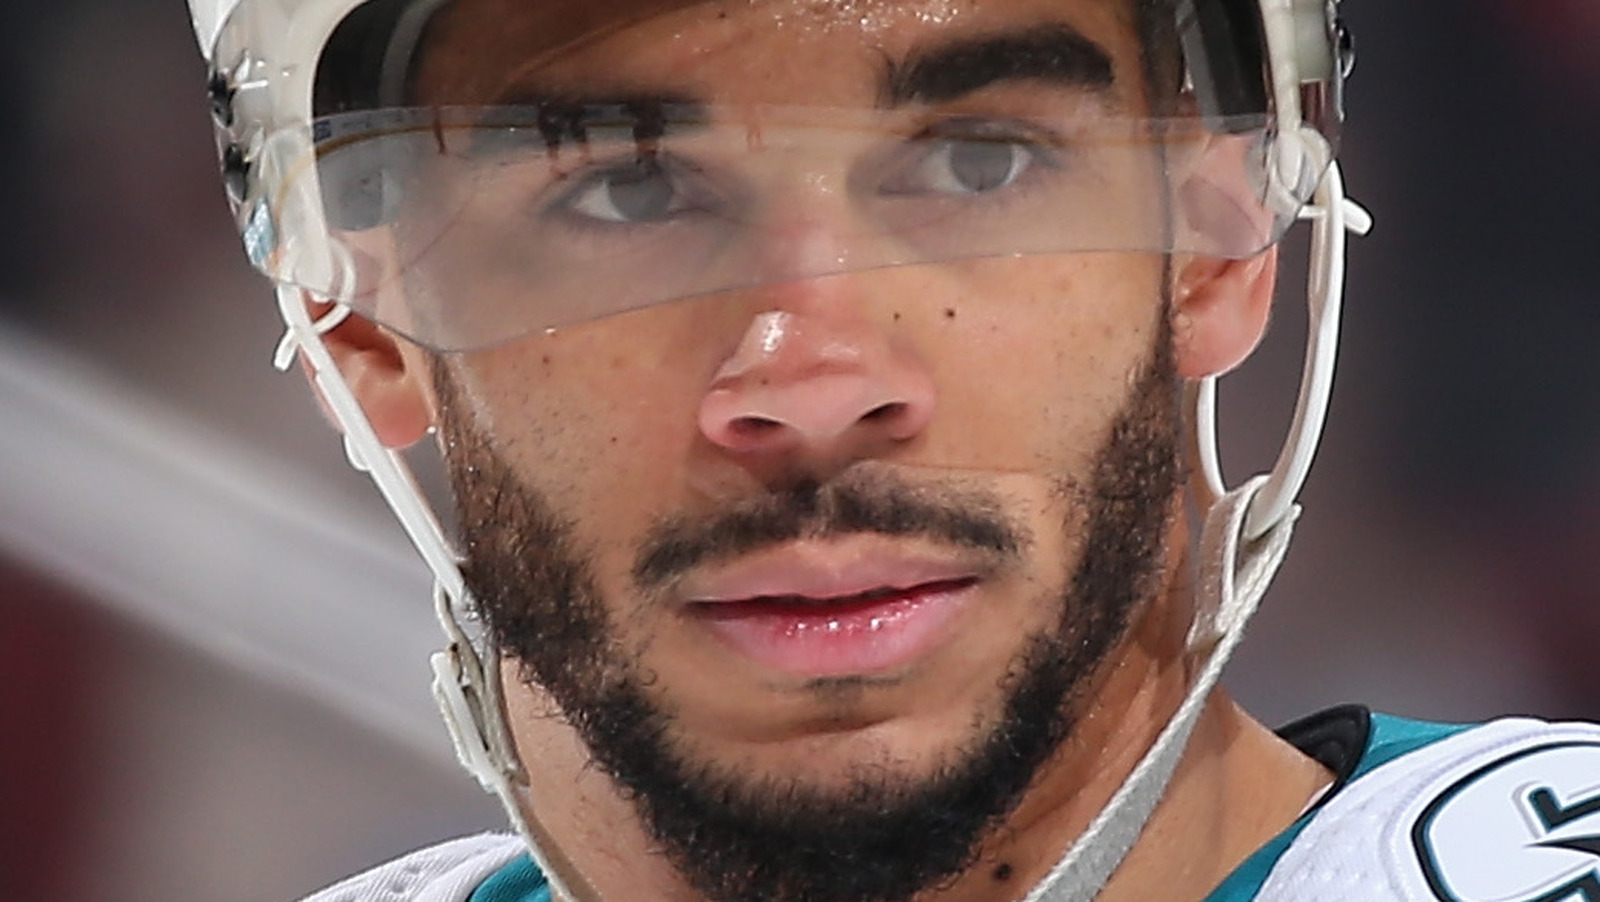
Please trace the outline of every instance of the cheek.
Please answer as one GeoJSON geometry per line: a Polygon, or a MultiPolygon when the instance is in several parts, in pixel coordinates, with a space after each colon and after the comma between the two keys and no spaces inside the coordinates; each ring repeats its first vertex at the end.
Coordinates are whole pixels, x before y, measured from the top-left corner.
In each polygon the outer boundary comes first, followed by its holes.
{"type": "MultiPolygon", "coordinates": [[[[922,435],[874,460],[927,474],[1020,475],[1051,485],[1061,477],[1082,477],[1148,357],[1154,326],[1161,318],[1159,260],[1128,254],[985,261],[855,274],[848,297],[877,332],[910,351],[933,379],[936,393],[934,413],[922,435]]],[[[759,480],[701,436],[696,413],[714,374],[770,299],[757,292],[746,296],[725,295],[649,308],[456,358],[458,394],[480,434],[490,437],[498,456],[572,521],[607,575],[628,572],[633,542],[660,516],[693,513],[763,490],[759,480]]]]}
{"type": "Polygon", "coordinates": [[[698,440],[694,409],[706,381],[707,355],[696,350],[693,326],[658,314],[659,308],[590,325],[530,337],[495,350],[465,355],[454,368],[460,396],[480,434],[488,436],[500,458],[570,519],[593,548],[609,549],[620,535],[637,535],[655,516],[682,503],[671,494],[687,482],[687,469],[698,440]]]}
{"type": "Polygon", "coordinates": [[[976,469],[1049,475],[1079,473],[1103,441],[1107,427],[1147,364],[1162,315],[1160,262],[1130,255],[1076,255],[1065,258],[986,261],[973,266],[971,284],[983,289],[947,294],[944,331],[927,342],[939,393],[939,409],[928,437],[927,458],[934,463],[958,463],[976,469]]]}

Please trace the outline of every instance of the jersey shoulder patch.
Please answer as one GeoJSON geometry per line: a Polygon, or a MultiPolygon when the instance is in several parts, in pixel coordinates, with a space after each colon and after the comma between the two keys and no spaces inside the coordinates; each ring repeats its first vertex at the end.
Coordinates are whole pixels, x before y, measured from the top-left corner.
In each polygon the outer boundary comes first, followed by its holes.
{"type": "Polygon", "coordinates": [[[525,852],[524,844],[512,834],[485,833],[454,840],[420,850],[340,882],[306,898],[303,902],[465,902],[484,881],[525,852]]]}
{"type": "Polygon", "coordinates": [[[1413,902],[1600,902],[1600,726],[1508,719],[1465,730],[1383,763],[1352,782],[1317,813],[1278,862],[1259,893],[1258,900],[1403,900],[1413,902]]]}

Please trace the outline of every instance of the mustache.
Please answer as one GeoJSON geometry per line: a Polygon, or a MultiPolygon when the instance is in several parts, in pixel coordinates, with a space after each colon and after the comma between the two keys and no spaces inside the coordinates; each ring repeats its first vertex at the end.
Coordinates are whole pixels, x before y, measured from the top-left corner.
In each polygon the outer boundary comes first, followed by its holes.
{"type": "Polygon", "coordinates": [[[739,502],[731,508],[705,515],[672,517],[661,520],[648,530],[636,556],[631,577],[644,592],[662,590],[697,567],[715,564],[798,540],[824,540],[864,534],[930,540],[963,550],[980,552],[994,564],[1019,558],[1033,540],[1031,531],[1005,514],[1001,498],[988,490],[965,487],[916,485],[885,472],[844,477],[824,484],[812,480],[739,502]]]}

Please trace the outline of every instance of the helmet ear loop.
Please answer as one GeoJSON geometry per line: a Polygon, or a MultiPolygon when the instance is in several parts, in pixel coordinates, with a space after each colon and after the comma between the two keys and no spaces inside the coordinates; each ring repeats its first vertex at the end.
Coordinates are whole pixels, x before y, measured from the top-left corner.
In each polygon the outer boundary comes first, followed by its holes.
{"type": "Polygon", "coordinates": [[[1245,523],[1245,539],[1255,541],[1288,515],[1307,477],[1322,434],[1331,395],[1340,330],[1346,266],[1346,252],[1349,233],[1366,234],[1372,227],[1371,215],[1346,197],[1341,170],[1336,163],[1330,163],[1313,197],[1313,202],[1302,210],[1299,218],[1311,221],[1312,236],[1307,287],[1308,320],[1306,353],[1299,392],[1289,433],[1265,485],[1253,501],[1245,523]]]}
{"type": "Polygon", "coordinates": [[[403,457],[382,444],[324,342],[324,335],[349,316],[349,308],[335,301],[330,311],[314,317],[306,301],[325,301],[292,284],[279,283],[276,297],[287,331],[275,350],[274,362],[281,370],[290,367],[298,354],[307,364],[314,387],[343,435],[346,455],[351,466],[371,479],[434,576],[435,613],[448,642],[447,648],[433,656],[434,694],[463,766],[490,792],[499,798],[511,824],[520,834],[560,900],[597,900],[598,896],[559,853],[540,826],[525,815],[514,787],[528,787],[527,773],[517,755],[506,717],[498,673],[485,662],[499,662],[500,652],[491,635],[483,634],[481,652],[462,624],[476,622],[475,607],[460,570],[459,561],[403,457]]]}
{"type": "MultiPolygon", "coordinates": [[[[1311,255],[1307,283],[1308,325],[1305,358],[1296,405],[1289,431],[1266,482],[1252,502],[1245,526],[1247,541],[1258,538],[1287,516],[1307,478],[1324,425],[1331,394],[1339,335],[1348,233],[1364,235],[1373,227],[1371,215],[1345,196],[1341,171],[1336,163],[1331,163],[1313,196],[1313,202],[1300,211],[1299,218],[1312,222],[1311,255]]],[[[1191,382],[1184,395],[1191,431],[1187,450],[1193,466],[1192,488],[1202,508],[1208,508],[1227,492],[1218,447],[1216,376],[1191,382]]]]}

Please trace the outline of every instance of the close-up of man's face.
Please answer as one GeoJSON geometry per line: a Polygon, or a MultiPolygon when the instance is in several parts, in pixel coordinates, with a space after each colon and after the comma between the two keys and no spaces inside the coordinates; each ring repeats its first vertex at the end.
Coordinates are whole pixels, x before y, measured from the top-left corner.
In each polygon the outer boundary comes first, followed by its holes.
{"type": "Polygon", "coordinates": [[[24,616],[0,615],[22,727],[0,753],[33,844],[19,850],[26,898],[302,898],[307,902],[1416,902],[1443,898],[1549,902],[1600,893],[1600,732],[1578,668],[1600,479],[1575,467],[1600,428],[1545,429],[1595,362],[1576,348],[1594,329],[1569,242],[1593,216],[1583,178],[1582,18],[1498,0],[1393,4],[1332,0],[172,0],[176,49],[111,0],[68,0],[70,16],[17,34],[19,156],[19,221],[72,270],[15,295],[46,341],[0,323],[0,406],[12,411],[0,488],[0,571],[23,580],[24,616]],[[236,372],[250,347],[288,379],[236,372]],[[1506,296],[1532,312],[1507,331],[1506,296]]]}
{"type": "Polygon", "coordinates": [[[1597,535],[1595,428],[1557,416],[1600,359],[1579,349],[1599,313],[1570,247],[1595,210],[1583,176],[1591,119],[1580,82],[1600,21],[1496,0],[161,0],[167,19],[129,14],[125,0],[72,0],[13,17],[13,216],[12,323],[0,323],[0,449],[0,571],[16,584],[0,633],[18,728],[0,733],[0,799],[29,840],[13,849],[19,899],[294,899],[316,902],[1410,902],[1437,899],[1558,900],[1600,892],[1600,726],[1581,664],[1597,535]]]}
{"type": "MultiPolygon", "coordinates": [[[[704,291],[462,352],[406,351],[429,380],[458,507],[466,578],[511,666],[513,731],[527,744],[548,726],[541,705],[572,726],[677,868],[712,898],[904,898],[956,875],[1097,703],[1109,669],[1152,597],[1179,577],[1179,370],[1204,367],[1171,303],[1186,279],[1167,255],[1140,249],[964,257],[947,246],[1046,213],[1113,234],[1150,230],[1167,186],[1159,144],[1107,139],[1147,110],[1146,59],[1130,9],[1108,3],[706,3],[618,16],[614,27],[554,46],[540,15],[485,0],[447,9],[420,71],[418,91],[430,102],[544,104],[538,154],[501,135],[495,146],[464,146],[450,163],[475,175],[441,179],[404,202],[448,211],[468,227],[428,247],[397,229],[395,255],[414,262],[383,303],[449,302],[469,284],[476,312],[544,302],[504,243],[519,226],[540,237],[527,253],[615,260],[592,278],[650,281],[641,261],[701,252],[737,216],[740,275],[704,291]],[[624,110],[622,124],[584,118],[589,109],[624,110]],[[1059,205],[1098,196],[1091,215],[1059,205]],[[855,271],[861,258],[911,261],[855,271]]],[[[582,284],[555,283],[564,304],[585,304],[582,284]]]]}

